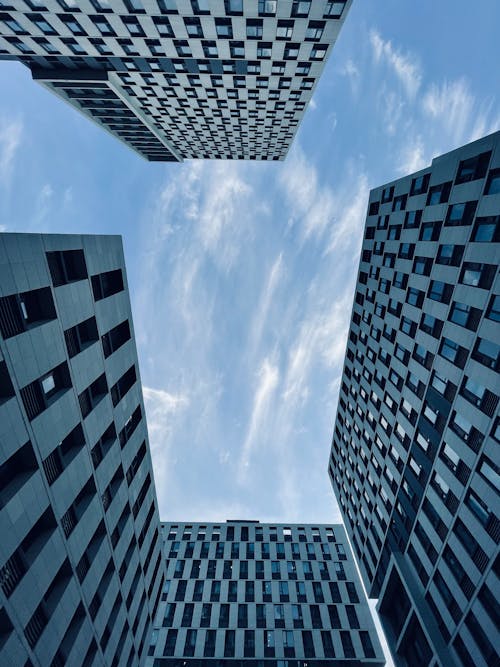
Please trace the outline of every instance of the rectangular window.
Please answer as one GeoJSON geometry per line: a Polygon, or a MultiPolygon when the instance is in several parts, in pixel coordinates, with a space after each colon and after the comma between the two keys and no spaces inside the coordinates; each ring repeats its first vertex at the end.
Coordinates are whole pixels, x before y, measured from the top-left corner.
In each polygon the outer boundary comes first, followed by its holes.
{"type": "Polygon", "coordinates": [[[97,324],[94,316],[88,319],[73,327],[64,331],[66,345],[70,359],[75,356],[98,340],[97,324]]]}
{"type": "Polygon", "coordinates": [[[429,206],[445,203],[448,201],[451,189],[452,182],[446,182],[430,187],[427,198],[426,205],[429,206]]]}
{"type": "Polygon", "coordinates": [[[66,251],[55,251],[46,253],[47,260],[54,287],[85,279],[88,277],[87,269],[83,250],[68,250],[66,251]]]}
{"type": "Polygon", "coordinates": [[[491,151],[489,151],[467,159],[460,162],[455,181],[455,185],[476,180],[485,176],[491,155],[491,151]]]}
{"type": "Polygon", "coordinates": [[[124,286],[122,272],[119,268],[115,270],[106,272],[92,276],[91,281],[95,301],[98,301],[113,295],[124,290],[124,286]]]}
{"type": "Polygon", "coordinates": [[[43,288],[34,290],[0,298],[0,332],[5,340],[26,330],[55,319],[56,315],[54,303],[50,287],[43,288]]]}

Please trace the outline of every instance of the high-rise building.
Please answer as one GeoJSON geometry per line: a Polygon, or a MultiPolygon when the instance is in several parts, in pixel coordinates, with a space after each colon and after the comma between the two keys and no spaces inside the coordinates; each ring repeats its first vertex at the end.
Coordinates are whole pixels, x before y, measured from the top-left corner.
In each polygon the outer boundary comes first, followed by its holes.
{"type": "Polygon", "coordinates": [[[136,666],[143,663],[164,578],[159,521],[121,241],[117,236],[0,234],[0,664],[7,666],[136,666]]]}
{"type": "Polygon", "coordinates": [[[33,77],[150,161],[180,161],[185,158],[205,158],[283,160],[286,154],[347,13],[351,0],[79,0],[12,0],[0,3],[0,58],[20,60],[31,69],[33,77]]]}
{"type": "Polygon", "coordinates": [[[371,191],[334,432],[329,472],[369,596],[376,598],[386,635],[397,665],[485,667],[499,663],[499,474],[500,423],[498,413],[500,354],[500,283],[498,272],[500,253],[500,133],[496,133],[437,158],[427,168],[371,191]]]}
{"type": "Polygon", "coordinates": [[[332,667],[383,666],[385,662],[369,609],[342,526],[261,524],[255,521],[229,521],[221,524],[163,524],[163,533],[167,575],[146,664],[152,667],[202,666],[247,667],[332,667]]]}

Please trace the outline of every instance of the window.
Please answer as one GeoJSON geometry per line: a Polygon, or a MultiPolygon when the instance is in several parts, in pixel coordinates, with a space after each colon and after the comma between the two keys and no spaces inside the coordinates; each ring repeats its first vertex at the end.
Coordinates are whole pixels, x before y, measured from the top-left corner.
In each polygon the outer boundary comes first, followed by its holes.
{"type": "Polygon", "coordinates": [[[85,349],[98,340],[98,332],[95,317],[92,317],[65,331],[64,334],[69,357],[71,358],[78,354],[85,349]]]}
{"type": "Polygon", "coordinates": [[[455,181],[455,184],[459,184],[485,177],[491,155],[491,151],[489,151],[460,162],[455,181]]]}
{"type": "Polygon", "coordinates": [[[259,0],[258,11],[259,15],[275,15],[276,11],[277,1],[275,0],[259,0]]]}
{"type": "Polygon", "coordinates": [[[447,244],[439,246],[438,253],[436,259],[436,263],[444,265],[459,266],[462,258],[465,246],[461,245],[454,245],[447,244]]]}
{"type": "Polygon", "coordinates": [[[262,37],[263,27],[263,21],[260,19],[247,19],[246,24],[246,34],[248,39],[258,39],[262,37]]]}
{"type": "Polygon", "coordinates": [[[453,302],[449,317],[449,320],[459,325],[472,330],[476,329],[479,322],[480,312],[479,310],[468,305],[458,302],[453,302]]]}
{"type": "Polygon", "coordinates": [[[392,209],[392,211],[399,211],[403,210],[406,206],[407,198],[407,196],[408,195],[405,194],[394,197],[392,209]]]}
{"type": "Polygon", "coordinates": [[[420,307],[423,302],[424,294],[422,291],[412,287],[409,287],[407,293],[407,301],[408,303],[417,307],[420,307]]]}
{"type": "Polygon", "coordinates": [[[88,277],[87,269],[83,250],[68,250],[66,251],[55,251],[46,253],[47,260],[54,287],[85,279],[88,277]]]}
{"type": "Polygon", "coordinates": [[[123,291],[124,287],[123,279],[121,270],[117,269],[92,276],[91,280],[94,297],[95,300],[98,301],[113,295],[121,291],[123,291]]]}
{"type": "Polygon", "coordinates": [[[441,229],[441,222],[437,221],[433,222],[427,222],[422,224],[421,226],[419,239],[422,241],[438,241],[441,229]]]}
{"type": "Polygon", "coordinates": [[[464,262],[460,277],[460,282],[467,285],[479,287],[484,289],[488,289],[490,288],[496,273],[496,268],[494,265],[484,264],[476,262],[464,262]]]}
{"type": "Polygon", "coordinates": [[[431,174],[427,173],[420,176],[413,178],[411,183],[410,196],[426,193],[428,188],[429,183],[430,175],[431,174]]]}
{"type": "Polygon", "coordinates": [[[114,36],[115,33],[108,21],[104,17],[100,16],[91,16],[90,18],[100,32],[102,36],[114,36]]]}
{"type": "Polygon", "coordinates": [[[20,392],[27,415],[30,421],[46,409],[57,399],[62,391],[71,387],[71,381],[67,364],[64,362],[54,368],[39,379],[22,388],[20,392]]]}
{"type": "Polygon", "coordinates": [[[401,232],[401,226],[399,225],[390,225],[389,228],[388,239],[391,240],[399,240],[401,232]]]}
{"type": "Polygon", "coordinates": [[[458,344],[449,338],[443,337],[439,354],[453,363],[456,362],[462,349],[458,344]]]}
{"type": "Polygon", "coordinates": [[[491,520],[494,519],[495,515],[492,509],[488,505],[486,501],[481,498],[470,488],[468,494],[467,492],[465,503],[471,511],[485,528],[487,528],[491,520]]]}
{"type": "Polygon", "coordinates": [[[485,191],[485,195],[489,195],[500,194],[500,169],[492,169],[489,173],[486,185],[485,191]]]}
{"type": "Polygon", "coordinates": [[[27,16],[37,27],[40,30],[47,35],[55,35],[56,32],[52,25],[40,14],[28,14],[27,16]]]}
{"type": "Polygon", "coordinates": [[[477,218],[476,221],[472,237],[472,241],[479,242],[491,242],[500,240],[500,215],[495,216],[490,216],[477,218]]]}
{"type": "Polygon", "coordinates": [[[35,326],[39,325],[56,318],[56,314],[51,289],[46,287],[15,295],[0,297],[0,332],[4,339],[9,338],[35,326]]]}
{"type": "Polygon", "coordinates": [[[413,256],[415,246],[414,244],[406,243],[402,243],[400,246],[398,255],[400,258],[407,259],[411,259],[413,256]]]}
{"type": "Polygon", "coordinates": [[[340,18],[345,7],[346,0],[328,0],[326,4],[325,11],[325,16],[336,18],[340,18]]]}
{"type": "Polygon", "coordinates": [[[471,224],[476,211],[477,201],[454,204],[449,207],[445,224],[447,226],[452,226],[469,225],[471,224]]]}
{"type": "Polygon", "coordinates": [[[494,490],[498,493],[500,492],[500,467],[487,457],[484,454],[481,459],[480,464],[478,470],[480,475],[491,485],[494,490]]]}
{"type": "Polygon", "coordinates": [[[493,295],[491,298],[486,314],[486,317],[496,322],[500,322],[500,295],[493,295]]]}
{"type": "Polygon", "coordinates": [[[216,33],[218,38],[231,39],[233,38],[233,33],[232,22],[230,18],[215,18],[216,33]]]}
{"type": "Polygon", "coordinates": [[[487,366],[495,369],[498,367],[498,363],[500,352],[500,346],[497,344],[483,338],[478,338],[475,345],[472,353],[472,357],[481,363],[487,366]]]}
{"type": "Polygon", "coordinates": [[[311,0],[298,0],[293,2],[292,6],[291,17],[307,17],[309,13],[311,5],[311,0]]]}
{"type": "Polygon", "coordinates": [[[428,294],[428,298],[442,303],[448,303],[451,295],[452,287],[441,281],[432,280],[430,284],[428,294]]]}
{"type": "Polygon", "coordinates": [[[427,206],[438,204],[446,203],[448,201],[451,188],[451,182],[447,182],[430,187],[426,203],[427,206]]]}

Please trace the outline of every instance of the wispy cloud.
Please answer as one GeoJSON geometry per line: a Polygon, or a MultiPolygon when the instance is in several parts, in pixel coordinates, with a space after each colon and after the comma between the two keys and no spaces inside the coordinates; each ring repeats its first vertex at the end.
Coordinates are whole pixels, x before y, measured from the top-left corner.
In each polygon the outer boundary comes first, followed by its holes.
{"type": "Polygon", "coordinates": [[[160,508],[162,516],[168,511],[167,490],[169,486],[169,478],[173,475],[175,459],[171,451],[171,438],[175,418],[189,407],[188,396],[172,394],[164,390],[143,386],[143,393],[148,427],[149,439],[152,457],[154,461],[153,467],[160,508]]]}
{"type": "Polygon", "coordinates": [[[321,184],[316,167],[309,161],[297,142],[288,157],[280,176],[279,183],[283,188],[290,213],[290,223],[294,224],[299,221],[304,241],[312,236],[321,237],[332,219],[334,208],[334,202],[332,190],[328,186],[321,184]]]}
{"type": "Polygon", "coordinates": [[[410,138],[410,140],[401,147],[399,154],[399,160],[397,166],[398,173],[402,175],[413,173],[425,167],[429,164],[430,159],[426,156],[424,143],[420,134],[416,134],[410,138]]]}
{"type": "Polygon", "coordinates": [[[258,434],[268,413],[271,401],[279,380],[279,371],[273,360],[266,357],[263,361],[257,375],[257,384],[254,395],[252,409],[248,427],[241,451],[241,455],[239,467],[239,478],[241,482],[245,479],[246,470],[250,463],[250,457],[253,449],[256,444],[258,434]]]}
{"type": "Polygon", "coordinates": [[[15,157],[18,149],[21,144],[24,130],[22,121],[18,119],[14,120],[10,119],[0,118],[0,183],[6,185],[9,181],[12,173],[15,157]]]}
{"type": "Polygon", "coordinates": [[[422,101],[422,107],[426,115],[431,118],[445,129],[446,133],[451,135],[452,140],[456,143],[471,141],[496,130],[500,125],[500,115],[493,113],[493,101],[478,101],[472,92],[466,78],[461,78],[456,80],[431,84],[425,94],[422,101]]]}
{"type": "Polygon", "coordinates": [[[404,53],[400,50],[394,47],[390,40],[384,40],[377,30],[372,29],[369,36],[375,62],[384,62],[391,68],[403,86],[409,99],[414,99],[420,87],[422,79],[421,69],[416,55],[408,52],[404,53]]]}
{"type": "Polygon", "coordinates": [[[284,276],[285,272],[283,256],[283,252],[280,252],[270,268],[257,306],[254,314],[249,339],[248,351],[249,359],[252,360],[261,343],[262,334],[267,322],[270,309],[277,290],[284,276]]]}
{"type": "Polygon", "coordinates": [[[351,89],[352,94],[355,96],[358,94],[360,87],[361,73],[359,68],[351,58],[348,58],[343,66],[340,70],[340,74],[348,79],[351,89]]]}

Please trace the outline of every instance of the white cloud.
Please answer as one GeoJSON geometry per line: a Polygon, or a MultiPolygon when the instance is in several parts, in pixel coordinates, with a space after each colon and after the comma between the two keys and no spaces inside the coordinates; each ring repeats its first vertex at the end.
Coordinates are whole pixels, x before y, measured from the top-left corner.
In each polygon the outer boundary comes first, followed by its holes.
{"type": "Polygon", "coordinates": [[[15,157],[18,149],[22,142],[23,130],[23,123],[19,120],[7,120],[1,117],[0,122],[0,181],[5,185],[9,180],[12,173],[15,157]]]}
{"type": "Polygon", "coordinates": [[[284,267],[283,254],[281,251],[270,268],[260,299],[254,314],[249,338],[248,351],[248,356],[251,360],[261,343],[263,331],[267,323],[269,312],[272,306],[275,294],[284,275],[284,267]]]}
{"type": "Polygon", "coordinates": [[[388,40],[384,40],[376,29],[370,30],[370,43],[372,47],[373,55],[376,62],[384,62],[391,67],[394,73],[400,81],[404,88],[407,95],[410,99],[414,99],[420,87],[422,79],[421,69],[415,54],[409,53],[404,53],[393,47],[392,42],[388,40]]]}
{"type": "Polygon", "coordinates": [[[353,245],[352,251],[357,254],[361,241],[361,237],[364,226],[369,190],[367,176],[358,164],[356,169],[352,164],[347,176],[337,189],[334,206],[335,210],[334,223],[331,228],[330,239],[326,249],[326,254],[344,251],[348,245],[353,245]]]}
{"type": "Polygon", "coordinates": [[[309,109],[311,109],[313,111],[317,109],[317,104],[314,98],[311,98],[309,102],[309,109]]]}
{"type": "Polygon", "coordinates": [[[445,81],[440,84],[434,83],[430,85],[423,98],[422,107],[425,114],[439,124],[456,145],[471,141],[499,129],[500,123],[500,115],[492,116],[493,101],[479,102],[471,91],[467,79],[461,78],[453,81],[445,81]]]}
{"type": "Polygon", "coordinates": [[[173,394],[161,389],[156,389],[142,385],[146,413],[150,446],[161,517],[165,515],[165,499],[168,493],[169,485],[168,479],[172,474],[172,469],[175,464],[175,458],[171,454],[170,444],[175,418],[188,408],[189,400],[184,394],[173,394]]]}
{"type": "Polygon", "coordinates": [[[290,209],[292,223],[300,220],[303,238],[307,239],[314,236],[321,237],[331,221],[333,216],[334,202],[332,191],[329,187],[320,184],[317,171],[313,165],[307,158],[297,142],[296,142],[281,172],[279,183],[284,190],[287,203],[290,209]]]}
{"type": "Polygon", "coordinates": [[[348,79],[351,89],[353,96],[356,96],[358,94],[360,87],[360,71],[358,67],[351,58],[348,58],[343,66],[340,70],[340,74],[348,79]]]}
{"type": "Polygon", "coordinates": [[[412,137],[407,143],[403,145],[400,151],[397,167],[398,172],[402,175],[406,175],[420,170],[426,167],[430,161],[426,156],[424,143],[421,136],[417,134],[418,135],[412,137]]]}
{"type": "Polygon", "coordinates": [[[256,443],[258,433],[268,413],[270,407],[270,403],[279,381],[279,370],[272,360],[266,357],[263,361],[257,375],[258,381],[254,394],[252,411],[248,427],[242,448],[239,466],[239,477],[240,481],[244,481],[246,474],[246,470],[250,464],[250,458],[254,447],[256,443]]]}

